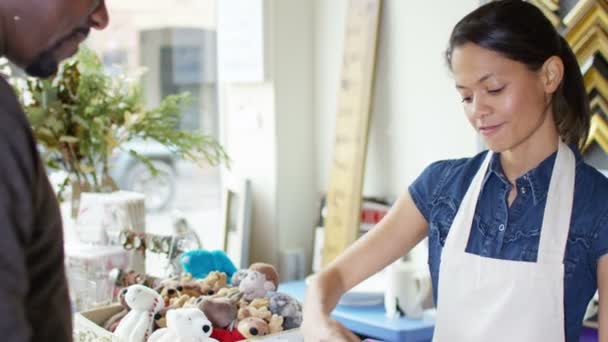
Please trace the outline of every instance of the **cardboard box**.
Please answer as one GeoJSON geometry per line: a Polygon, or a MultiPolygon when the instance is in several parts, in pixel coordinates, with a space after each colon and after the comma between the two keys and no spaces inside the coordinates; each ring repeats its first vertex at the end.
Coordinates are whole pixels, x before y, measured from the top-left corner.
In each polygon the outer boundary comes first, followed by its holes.
{"type": "MultiPolygon", "coordinates": [[[[112,305],[80,313],[74,314],[74,342],[125,342],[120,340],[114,334],[104,329],[101,325],[112,316],[123,309],[119,304],[112,305]]],[[[297,329],[287,331],[263,337],[254,340],[268,342],[304,342],[303,338],[297,329]]]]}
{"type": "Polygon", "coordinates": [[[120,342],[117,336],[110,332],[104,329],[101,325],[111,317],[122,310],[121,304],[112,305],[75,314],[73,322],[74,328],[74,332],[73,336],[74,342],[120,342]]]}

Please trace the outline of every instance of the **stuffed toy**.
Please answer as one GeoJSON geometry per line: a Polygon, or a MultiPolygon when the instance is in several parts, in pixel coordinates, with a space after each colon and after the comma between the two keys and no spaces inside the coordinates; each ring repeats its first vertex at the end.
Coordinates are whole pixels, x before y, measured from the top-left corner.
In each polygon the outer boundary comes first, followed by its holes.
{"type": "Polygon", "coordinates": [[[203,312],[196,308],[183,308],[167,311],[167,328],[159,329],[152,334],[147,342],[219,342],[214,338],[210,337],[213,331],[212,325],[203,312]]]}
{"type": "Polygon", "coordinates": [[[123,309],[108,319],[105,323],[103,327],[108,331],[115,332],[116,328],[122,319],[126,316],[130,309],[125,300],[124,296],[128,290],[125,288],[120,291],[119,296],[119,301],[123,309]]]}
{"type": "Polygon", "coordinates": [[[271,334],[277,333],[278,332],[283,331],[284,318],[281,316],[274,314],[273,314],[268,323],[271,334]]]}
{"type": "Polygon", "coordinates": [[[167,328],[166,317],[166,313],[170,310],[182,308],[191,298],[187,295],[183,295],[178,298],[172,298],[167,306],[166,306],[154,315],[154,322],[156,328],[167,328]]]}
{"type": "Polygon", "coordinates": [[[257,271],[265,275],[267,280],[272,282],[278,290],[279,278],[278,273],[275,267],[270,264],[264,263],[254,263],[247,269],[243,269],[239,270],[233,274],[231,280],[230,284],[234,287],[239,287],[240,283],[242,279],[246,278],[250,270],[257,271]]]}
{"type": "Polygon", "coordinates": [[[276,314],[271,314],[267,307],[262,305],[264,305],[264,300],[255,300],[252,304],[260,306],[257,308],[251,305],[240,309],[238,315],[239,322],[237,328],[242,334],[249,338],[256,336],[262,336],[266,334],[260,335],[268,329],[268,333],[275,333],[283,330],[284,318],[276,314]],[[245,324],[245,329],[241,323],[244,322],[250,322],[245,324]],[[264,327],[259,320],[265,323],[264,327]]]}
{"type": "Polygon", "coordinates": [[[239,322],[237,329],[244,337],[248,339],[263,336],[270,334],[270,329],[268,323],[264,320],[260,318],[254,317],[248,317],[243,320],[239,322]]]}
{"type": "Polygon", "coordinates": [[[152,330],[153,326],[153,316],[163,308],[163,300],[157,292],[150,288],[136,284],[128,287],[124,297],[126,303],[131,310],[119,323],[114,333],[118,337],[120,341],[127,342],[145,342],[152,330]]]}
{"type": "Polygon", "coordinates": [[[256,298],[264,297],[270,291],[276,291],[279,283],[279,276],[274,266],[266,263],[254,263],[246,270],[241,270],[234,274],[232,278],[233,287],[238,285],[239,290],[243,292],[245,300],[250,301],[256,298]]]}
{"type": "Polygon", "coordinates": [[[265,275],[267,281],[269,281],[273,283],[275,287],[275,290],[278,289],[279,283],[279,276],[277,271],[275,267],[271,264],[258,262],[251,265],[250,264],[249,270],[253,271],[257,271],[265,275]]]}
{"type": "Polygon", "coordinates": [[[176,275],[171,276],[171,277],[163,279],[160,279],[156,282],[158,283],[155,289],[159,291],[164,287],[175,287],[179,284],[180,276],[176,275]]]}
{"type": "Polygon", "coordinates": [[[257,298],[266,296],[269,291],[274,291],[276,288],[275,284],[271,281],[267,280],[266,276],[262,273],[258,271],[249,270],[246,277],[240,281],[239,289],[243,294],[243,298],[246,300],[251,301],[257,298]]]}
{"type": "Polygon", "coordinates": [[[179,278],[176,276],[166,279],[160,280],[154,288],[154,290],[160,294],[163,299],[166,306],[168,306],[171,298],[179,297],[181,294],[179,291],[179,278]]]}
{"type": "Polygon", "coordinates": [[[194,279],[190,273],[184,273],[181,277],[178,287],[179,291],[183,294],[185,294],[191,297],[198,297],[204,294],[198,281],[194,279]]]}
{"type": "Polygon", "coordinates": [[[210,272],[217,271],[226,273],[227,277],[230,278],[237,270],[235,266],[226,254],[220,250],[210,251],[202,249],[196,249],[198,250],[193,250],[183,253],[180,259],[183,269],[187,272],[191,274],[194,278],[201,279],[205,278],[210,272]]]}
{"type": "Polygon", "coordinates": [[[231,342],[242,341],[246,339],[236,328],[231,330],[227,329],[224,329],[214,328],[211,337],[216,339],[221,342],[231,342]]]}
{"type": "Polygon", "coordinates": [[[237,317],[238,303],[242,296],[238,289],[230,288],[222,288],[215,295],[198,297],[194,303],[194,306],[197,307],[204,312],[215,328],[221,328],[232,329],[237,317]]]}
{"type": "Polygon", "coordinates": [[[268,298],[264,298],[257,298],[252,301],[247,305],[250,307],[252,307],[256,309],[260,309],[263,307],[264,307],[268,308],[270,303],[268,298]]]}
{"type": "Polygon", "coordinates": [[[299,301],[292,297],[284,293],[272,292],[269,296],[269,308],[272,314],[276,314],[284,318],[283,327],[286,330],[297,328],[302,324],[302,307],[299,301]]]}
{"type": "Polygon", "coordinates": [[[231,298],[235,296],[242,296],[242,295],[239,290],[238,287],[227,287],[219,290],[214,297],[226,297],[231,298]]]}
{"type": "Polygon", "coordinates": [[[246,269],[240,269],[233,274],[230,281],[231,286],[238,288],[242,279],[243,279],[247,276],[248,272],[248,270],[246,269]]]}
{"type": "Polygon", "coordinates": [[[247,317],[254,317],[261,318],[268,321],[272,314],[268,309],[269,305],[269,300],[266,298],[257,298],[250,302],[243,300],[239,301],[239,310],[237,315],[237,319],[241,320],[247,317]]]}
{"type": "Polygon", "coordinates": [[[177,287],[164,286],[160,292],[160,294],[166,306],[170,305],[171,298],[172,299],[181,297],[182,293],[178,289],[182,287],[176,286],[177,287]]]}
{"type": "Polygon", "coordinates": [[[178,277],[177,276],[161,281],[157,287],[154,289],[161,294],[161,295],[167,304],[169,299],[180,296],[185,294],[191,297],[197,297],[202,295],[201,287],[197,280],[193,279],[192,275],[188,273],[185,273],[178,277]]]}
{"type": "Polygon", "coordinates": [[[198,308],[207,316],[215,328],[222,328],[220,329],[232,328],[232,324],[237,320],[237,307],[235,301],[229,298],[223,297],[201,297],[202,299],[198,304],[198,308]]]}
{"type": "Polygon", "coordinates": [[[266,321],[269,321],[272,315],[272,314],[268,309],[267,307],[262,307],[258,309],[254,307],[243,307],[245,308],[240,308],[238,311],[237,318],[239,321],[243,320],[246,318],[250,317],[254,317],[262,319],[266,321]]]}
{"type": "Polygon", "coordinates": [[[205,278],[199,281],[200,289],[203,295],[210,296],[218,293],[220,289],[228,287],[227,282],[227,275],[223,272],[213,271],[208,274],[205,278]]]}

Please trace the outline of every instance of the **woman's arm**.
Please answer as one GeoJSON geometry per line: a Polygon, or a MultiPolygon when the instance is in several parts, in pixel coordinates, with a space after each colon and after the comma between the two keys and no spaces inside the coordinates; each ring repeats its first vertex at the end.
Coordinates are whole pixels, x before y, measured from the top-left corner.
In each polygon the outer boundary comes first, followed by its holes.
{"type": "Polygon", "coordinates": [[[304,332],[308,339],[315,340],[310,334],[325,339],[329,332],[319,328],[323,325],[322,319],[329,320],[329,315],[343,294],[350,289],[368,277],[379,271],[409,251],[427,235],[427,222],[414,203],[408,191],[407,192],[401,196],[388,213],[373,229],[358,240],[314,278],[307,289],[304,307],[304,332]]]}

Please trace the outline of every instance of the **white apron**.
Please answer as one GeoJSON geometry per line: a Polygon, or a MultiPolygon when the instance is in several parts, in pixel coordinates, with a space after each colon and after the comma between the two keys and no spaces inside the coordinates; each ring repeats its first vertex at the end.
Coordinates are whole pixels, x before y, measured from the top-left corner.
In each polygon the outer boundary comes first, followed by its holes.
{"type": "Polygon", "coordinates": [[[524,262],[483,257],[465,252],[482,183],[490,162],[492,153],[488,154],[466,193],[450,229],[442,252],[439,278],[437,316],[433,342],[491,342],[507,341],[512,342],[565,341],[564,304],[563,296],[564,268],[563,263],[571,216],[575,174],[575,158],[570,148],[560,140],[556,159],[551,178],[541,231],[537,262],[524,262]]]}

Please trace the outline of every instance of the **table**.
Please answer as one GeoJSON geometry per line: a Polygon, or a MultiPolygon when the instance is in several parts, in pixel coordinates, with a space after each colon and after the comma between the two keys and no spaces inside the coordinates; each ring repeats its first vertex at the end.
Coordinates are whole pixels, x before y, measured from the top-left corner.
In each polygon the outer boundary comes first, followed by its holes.
{"type": "MultiPolygon", "coordinates": [[[[357,334],[371,338],[390,342],[394,341],[405,342],[423,342],[431,341],[433,332],[434,322],[422,320],[413,320],[402,317],[394,320],[386,317],[384,306],[382,305],[365,306],[361,307],[338,305],[331,314],[332,317],[357,334]]],[[[277,291],[288,294],[301,301],[303,300],[306,286],[304,281],[280,283],[277,291]]]]}

